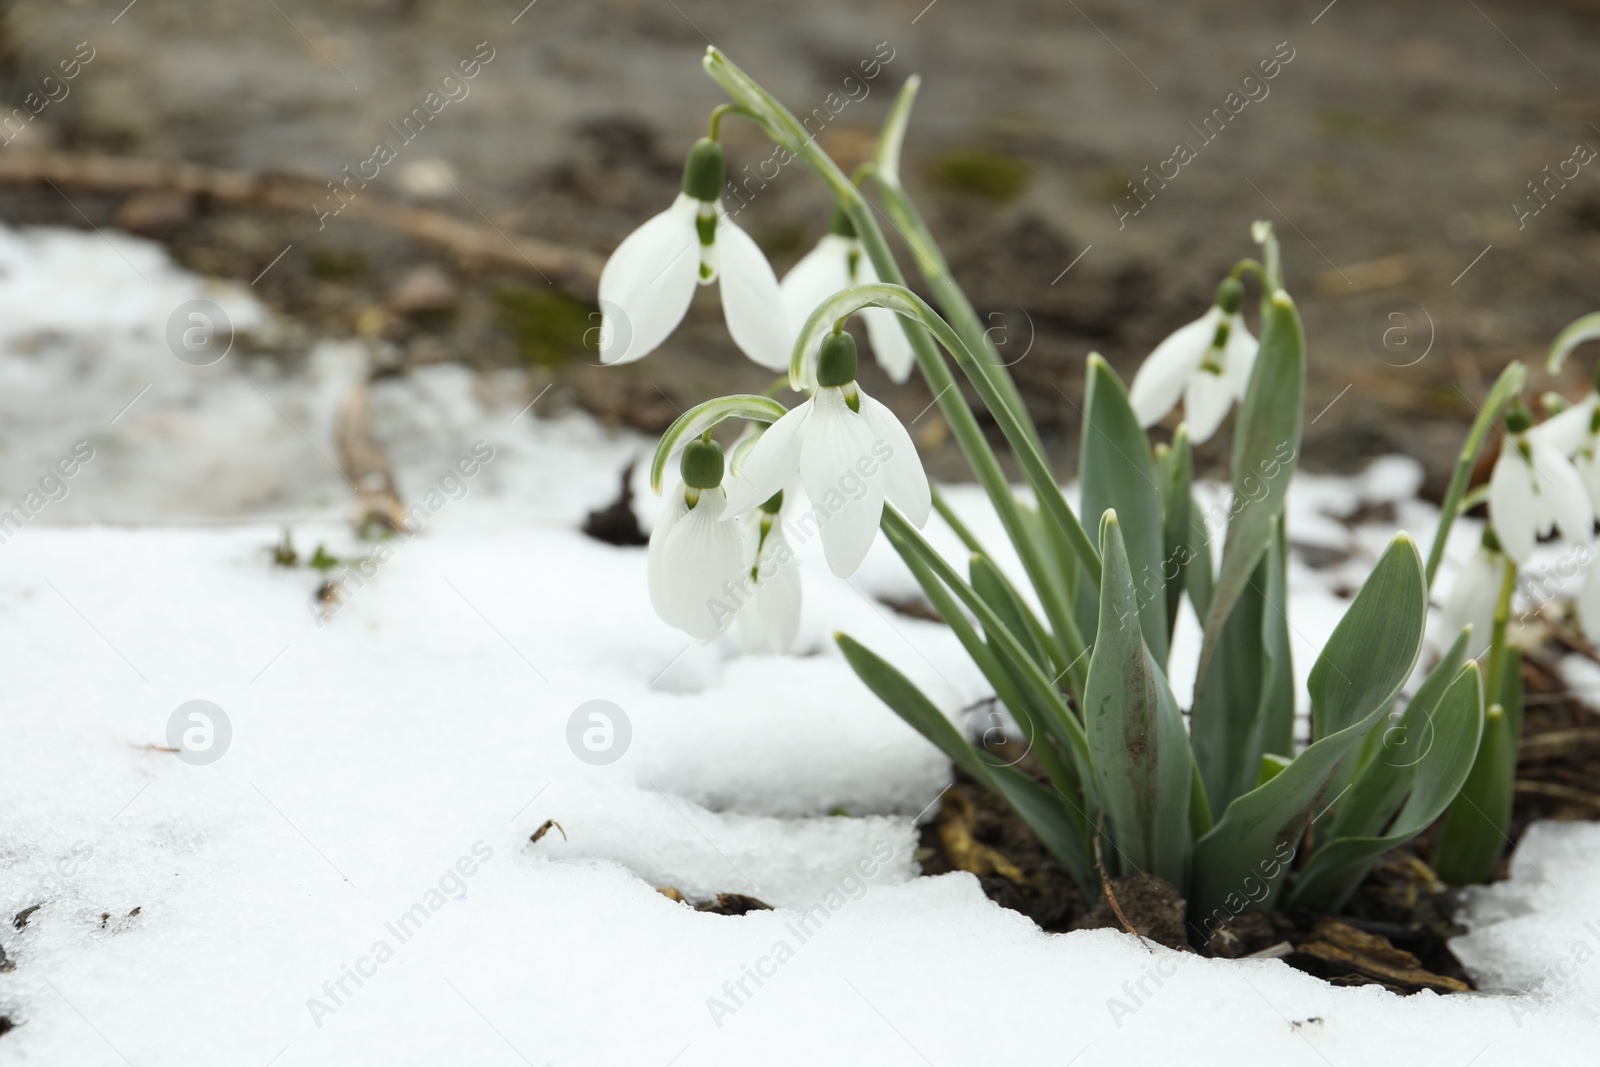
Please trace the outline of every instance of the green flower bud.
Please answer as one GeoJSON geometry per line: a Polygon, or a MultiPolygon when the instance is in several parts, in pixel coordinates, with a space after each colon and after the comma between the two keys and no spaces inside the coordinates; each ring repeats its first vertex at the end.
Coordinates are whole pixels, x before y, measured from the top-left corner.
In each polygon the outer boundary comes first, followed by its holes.
{"type": "Polygon", "coordinates": [[[1508,409],[1505,416],[1506,427],[1512,434],[1520,434],[1529,430],[1534,422],[1532,412],[1519,400],[1515,400],[1508,409]]]}
{"type": "Polygon", "coordinates": [[[707,138],[702,138],[695,143],[688,156],[685,166],[682,184],[682,192],[695,199],[706,202],[714,202],[719,198],[725,183],[725,159],[723,150],[720,144],[707,138]]]}
{"type": "Polygon", "coordinates": [[[836,235],[849,238],[855,238],[857,234],[855,227],[848,214],[839,206],[835,204],[832,210],[830,221],[830,233],[836,235]]]}
{"type": "Polygon", "coordinates": [[[687,445],[682,456],[680,468],[684,484],[695,489],[712,489],[721,485],[725,467],[723,452],[717,444],[696,439],[687,445]]]}
{"type": "Polygon", "coordinates": [[[856,380],[858,362],[856,342],[851,334],[842,331],[828,334],[823,340],[817,369],[817,380],[820,387],[842,387],[856,380]]]}
{"type": "Polygon", "coordinates": [[[1220,283],[1216,292],[1215,303],[1224,313],[1231,314],[1237,313],[1241,308],[1244,295],[1244,288],[1239,280],[1231,276],[1226,278],[1220,283]]]}

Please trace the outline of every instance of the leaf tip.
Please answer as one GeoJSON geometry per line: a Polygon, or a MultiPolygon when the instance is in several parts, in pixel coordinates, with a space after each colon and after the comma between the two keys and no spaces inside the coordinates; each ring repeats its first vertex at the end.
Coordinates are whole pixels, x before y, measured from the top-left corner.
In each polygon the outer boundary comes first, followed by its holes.
{"type": "Polygon", "coordinates": [[[1285,289],[1279,288],[1274,291],[1271,298],[1273,304],[1277,307],[1292,311],[1296,308],[1295,302],[1285,289]]]}

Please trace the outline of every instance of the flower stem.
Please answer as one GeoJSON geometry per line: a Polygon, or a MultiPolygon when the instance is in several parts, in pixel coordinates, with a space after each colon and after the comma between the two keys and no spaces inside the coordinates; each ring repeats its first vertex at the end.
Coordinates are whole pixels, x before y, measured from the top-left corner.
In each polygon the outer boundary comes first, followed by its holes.
{"type": "MultiPolygon", "coordinates": [[[[1085,648],[1067,599],[1027,526],[1006,476],[964,397],[926,330],[904,319],[901,323],[920,369],[953,434],[991,500],[1040,597],[1067,662],[1078,662],[1085,648]]],[[[881,281],[904,286],[904,277],[878,225],[872,206],[790,112],[715,48],[709,48],[704,63],[706,71],[739,104],[752,111],[771,137],[819,175],[852,221],[881,281]]],[[[1016,448],[1028,439],[1006,403],[993,403],[990,410],[1016,448]]],[[[1073,544],[1079,562],[1098,585],[1099,560],[1075,516],[1069,516],[1083,544],[1090,548],[1086,556],[1073,544]]],[[[1051,476],[1048,486],[1034,485],[1042,502],[1052,494],[1059,500],[1060,493],[1051,476]]],[[[989,382],[967,371],[982,393],[989,382]]]]}
{"type": "MultiPolygon", "coordinates": [[[[1441,507],[1440,517],[1425,569],[1426,583],[1431,588],[1441,561],[1451,527],[1460,511],[1460,505],[1473,469],[1489,431],[1505,407],[1522,390],[1527,371],[1521,361],[1512,361],[1499,376],[1482,406],[1459,455],[1441,507]]],[[[1489,688],[1488,693],[1497,694],[1498,690],[1489,688]]]]}
{"type": "Polygon", "coordinates": [[[722,104],[714,108],[711,112],[708,127],[708,138],[714,142],[719,141],[721,120],[727,115],[736,115],[747,118],[759,125],[764,126],[759,116],[748,108],[735,104],[722,104]]]}
{"type": "Polygon", "coordinates": [[[1504,562],[1505,570],[1494,614],[1485,685],[1485,690],[1494,700],[1499,698],[1506,659],[1506,633],[1509,620],[1511,603],[1517,581],[1518,565],[1507,556],[1504,562]]]}

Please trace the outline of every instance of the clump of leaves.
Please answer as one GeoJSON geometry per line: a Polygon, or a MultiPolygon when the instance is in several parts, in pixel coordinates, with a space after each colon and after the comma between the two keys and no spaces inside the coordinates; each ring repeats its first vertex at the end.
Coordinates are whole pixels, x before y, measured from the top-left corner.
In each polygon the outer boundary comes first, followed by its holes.
{"type": "MultiPolygon", "coordinates": [[[[695,551],[740,543],[717,522],[752,524],[760,494],[743,493],[722,517],[724,463],[711,431],[730,418],[749,424],[730,458],[731,483],[785,448],[836,460],[896,423],[851,421],[846,412],[877,412],[854,380],[855,354],[844,328],[851,316],[895,313],[924,380],[991,502],[1027,580],[1021,589],[935,492],[932,505],[969,550],[965,571],[931,548],[911,514],[920,467],[896,467],[867,503],[817,500],[825,548],[840,528],[829,520],[865,506],[962,645],[1038,760],[1036,775],[972,742],[905,674],[850,636],[836,640],[862,682],[965,772],[1010,805],[1092,900],[1107,876],[1157,875],[1182,891],[1195,944],[1239,914],[1286,905],[1324,913],[1339,909],[1381,855],[1427,829],[1479,777],[1486,797],[1503,787],[1500,762],[1476,772],[1485,725],[1485,684],[1463,631],[1408,702],[1400,694],[1421,658],[1430,584],[1488,426],[1522,385],[1520,364],[1503,374],[1461,456],[1427,566],[1409,535],[1392,540],[1309,670],[1310,744],[1295,744],[1296,689],[1288,615],[1286,497],[1301,451],[1308,356],[1300,315],[1285,286],[1279,246],[1268,223],[1251,228],[1263,259],[1244,259],[1222,280],[1214,307],[1159,346],[1129,390],[1103,358],[1088,357],[1080,461],[1081,509],[1067,504],[1015,382],[900,181],[900,150],[918,83],[913,77],[894,102],[874,159],[847,177],[786,108],[713,47],[704,67],[735,101],[713,113],[710,136],[695,149],[722,165],[716,125],[724,113],[747,118],[820,177],[837,202],[835,234],[848,235],[877,280],[846,286],[816,305],[794,339],[786,385],[811,396],[806,412],[757,394],[717,398],[686,412],[662,438],[650,471],[657,492],[671,456],[683,456],[685,515],[705,496],[719,512],[697,516],[695,551]],[[1215,433],[1235,403],[1229,501],[1207,511],[1194,493],[1191,442],[1215,433]],[[1181,708],[1166,678],[1174,629],[1185,598],[1202,624],[1202,647],[1191,707],[1181,708]],[[1008,444],[1033,500],[1019,499],[945,357],[963,374],[1008,444]],[[910,291],[878,219],[894,224],[940,311],[910,291]],[[1182,397],[1189,422],[1159,445],[1147,433],[1182,397]],[[1259,285],[1258,346],[1245,325],[1245,281],[1259,285]],[[832,427],[868,431],[855,445],[839,440],[832,427]],[[815,415],[819,396],[836,407],[815,415]]],[[[1024,169],[974,157],[945,161],[943,176],[984,195],[1015,195],[1026,181],[1024,169]]],[[[1511,687],[1503,658],[1490,660],[1490,697],[1509,707],[1511,687]]],[[[721,182],[699,183],[693,154],[684,189],[713,209],[721,182]]],[[[1493,826],[1462,824],[1471,848],[1499,849],[1493,826]]],[[[782,564],[752,572],[753,602],[784,575],[782,564]]],[[[781,495],[768,502],[760,531],[780,528],[781,495]]],[[[1488,714],[1492,739],[1507,731],[1499,705],[1488,714]]],[[[666,568],[651,578],[667,589],[683,575],[666,568]]],[[[636,331],[651,306],[643,296],[631,313],[636,331]]],[[[829,564],[846,576],[861,553],[829,564]]],[[[680,596],[687,625],[700,605],[680,596]]],[[[651,346],[676,324],[665,315],[651,346]]],[[[717,241],[713,220],[699,242],[717,241]]]]}

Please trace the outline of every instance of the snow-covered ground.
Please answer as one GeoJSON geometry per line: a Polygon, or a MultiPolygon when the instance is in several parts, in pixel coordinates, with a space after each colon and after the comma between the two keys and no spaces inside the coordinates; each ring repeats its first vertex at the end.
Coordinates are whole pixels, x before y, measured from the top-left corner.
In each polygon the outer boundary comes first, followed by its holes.
{"type": "MultiPolygon", "coordinates": [[[[1600,825],[1538,825],[1521,846],[1513,880],[1472,894],[1455,950],[1492,993],[1445,997],[1332,987],[1274,961],[1221,962],[1150,948],[1111,930],[1052,936],[987,901],[972,876],[915,877],[916,830],[949,778],[946,763],[857,683],[828,638],[845,629],[890,658],[954,714],[987,691],[947,630],[884,607],[915,589],[884,544],[850,584],[830,577],[814,544],[804,547],[806,614],[795,658],[743,657],[734,639],[698,648],[656,620],[646,599],[644,550],[611,548],[578,533],[584,512],[613,498],[618,470],[652,443],[534,405],[524,383],[440,366],[376,389],[375,422],[409,503],[437,490],[433,517],[334,608],[311,601],[322,575],[270,564],[284,523],[301,551],[365,552],[345,526],[351,496],[330,463],[332,408],[367,358],[357,344],[318,346],[304,375],[283,377],[237,352],[205,368],[175,359],[165,338],[170,313],[188,299],[214,299],[270,346],[274,327],[245,291],[215,289],[173,267],[157,247],[117,235],[0,232],[0,516],[17,501],[27,520],[0,532],[0,732],[6,758],[0,786],[0,940],[12,969],[0,972],[0,1064],[475,1064],[994,1063],[1574,1064],[1592,1062],[1599,1028],[1600,825]],[[735,918],[696,913],[653,890],[756,895],[779,909],[735,918]],[[162,751],[199,721],[190,702],[207,701],[212,747],[199,756],[162,751]],[[67,479],[55,465],[82,441],[93,451],[67,479]],[[562,827],[527,843],[546,818],[562,827]]],[[[1414,500],[1416,467],[1397,458],[1355,479],[1301,478],[1290,502],[1294,540],[1349,555],[1322,571],[1294,562],[1292,620],[1301,677],[1345,604],[1332,590],[1357,585],[1391,532],[1381,521],[1351,529],[1325,514],[1385,500],[1425,543],[1433,512],[1414,500]]],[[[1197,650],[1192,618],[1174,650],[1179,695],[1197,650]]],[[[975,493],[949,492],[981,532],[994,529],[975,493]]]]}

